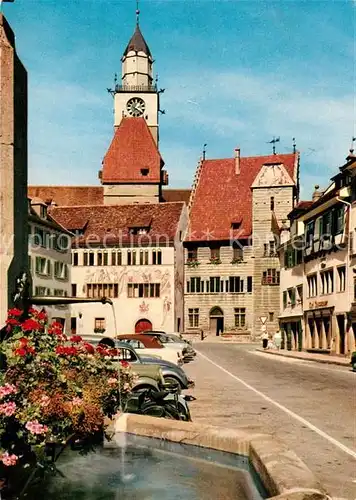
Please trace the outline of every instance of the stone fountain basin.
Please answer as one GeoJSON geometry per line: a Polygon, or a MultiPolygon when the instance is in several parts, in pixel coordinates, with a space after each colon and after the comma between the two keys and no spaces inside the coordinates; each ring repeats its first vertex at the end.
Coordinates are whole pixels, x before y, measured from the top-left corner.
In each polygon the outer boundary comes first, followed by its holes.
{"type": "MultiPolygon", "coordinates": [[[[260,498],[279,500],[330,500],[323,487],[303,461],[283,442],[270,435],[250,431],[246,428],[240,429],[230,429],[188,422],[162,419],[153,417],[129,414],[124,414],[111,421],[108,432],[110,439],[104,443],[106,448],[122,448],[124,442],[130,442],[130,437],[151,438],[151,441],[144,440],[146,447],[149,442],[151,448],[164,448],[158,443],[165,443],[165,448],[175,454],[181,453],[182,460],[188,456],[195,457],[202,459],[210,457],[214,451],[236,456],[236,467],[241,469],[241,458],[248,462],[250,475],[256,473],[258,477],[252,478],[254,486],[260,489],[260,498]],[[196,454],[199,447],[199,458],[196,454]],[[178,446],[172,447],[174,443],[178,446]]],[[[255,493],[251,493],[252,497],[247,496],[248,500],[254,500],[255,493]]],[[[236,500],[243,498],[236,492],[236,500]]]]}

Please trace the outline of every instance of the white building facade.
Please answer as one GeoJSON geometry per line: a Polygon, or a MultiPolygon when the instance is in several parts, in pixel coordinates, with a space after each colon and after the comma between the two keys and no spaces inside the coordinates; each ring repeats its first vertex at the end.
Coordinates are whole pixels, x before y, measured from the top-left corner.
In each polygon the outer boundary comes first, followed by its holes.
{"type": "MultiPolygon", "coordinates": [[[[66,297],[71,295],[71,234],[56,222],[47,211],[47,205],[42,201],[38,199],[32,199],[29,205],[29,268],[31,272],[32,280],[32,295],[43,297],[66,297]]],[[[66,305],[61,305],[57,306],[45,306],[50,321],[58,321],[63,325],[66,332],[70,332],[70,307],[66,305]]]]}

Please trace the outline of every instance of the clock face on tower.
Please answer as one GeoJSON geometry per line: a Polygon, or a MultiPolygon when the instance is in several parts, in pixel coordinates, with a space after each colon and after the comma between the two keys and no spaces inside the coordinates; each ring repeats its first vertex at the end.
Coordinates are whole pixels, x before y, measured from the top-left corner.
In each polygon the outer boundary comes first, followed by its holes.
{"type": "Polygon", "coordinates": [[[130,116],[135,117],[137,117],[142,116],[145,110],[145,103],[143,99],[136,97],[130,99],[127,103],[126,107],[128,112],[130,116]]]}

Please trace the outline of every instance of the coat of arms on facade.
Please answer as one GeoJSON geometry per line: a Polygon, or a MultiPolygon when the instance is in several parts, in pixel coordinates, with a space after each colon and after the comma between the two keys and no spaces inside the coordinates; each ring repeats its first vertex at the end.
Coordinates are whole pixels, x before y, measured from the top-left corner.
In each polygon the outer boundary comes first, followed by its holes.
{"type": "Polygon", "coordinates": [[[140,311],[141,313],[145,313],[149,311],[149,306],[144,300],[139,306],[140,311]]]}

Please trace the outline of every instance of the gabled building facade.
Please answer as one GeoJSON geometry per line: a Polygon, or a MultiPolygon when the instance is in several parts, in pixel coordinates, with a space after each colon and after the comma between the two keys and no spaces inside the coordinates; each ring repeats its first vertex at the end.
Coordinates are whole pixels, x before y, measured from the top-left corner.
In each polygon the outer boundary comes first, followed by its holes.
{"type": "Polygon", "coordinates": [[[81,304],[72,306],[72,331],[81,334],[104,333],[108,336],[113,336],[117,333],[132,333],[152,328],[171,332],[183,330],[183,239],[187,225],[187,209],[184,203],[163,203],[165,204],[102,206],[61,207],[51,210],[54,218],[76,235],[72,244],[72,296],[99,299],[105,296],[113,300],[113,308],[99,304],[81,304]]]}
{"type": "MultiPolygon", "coordinates": [[[[29,223],[29,268],[31,272],[32,282],[32,295],[37,296],[41,296],[66,297],[71,295],[71,244],[72,234],[59,224],[48,211],[48,206],[41,200],[37,198],[32,198],[29,202],[28,225],[29,223]]],[[[70,332],[70,307],[62,305],[60,306],[46,306],[46,310],[50,321],[58,321],[63,325],[66,332],[70,332]]]]}
{"type": "Polygon", "coordinates": [[[185,331],[192,332],[201,330],[212,335],[219,335],[225,332],[255,337],[261,334],[263,324],[269,332],[274,332],[278,327],[280,267],[276,250],[280,227],[297,200],[299,159],[298,153],[255,157],[242,157],[238,148],[232,158],[217,160],[204,160],[199,163],[189,205],[190,217],[190,227],[185,243],[185,331]]]}
{"type": "Polygon", "coordinates": [[[316,189],[311,202],[301,202],[289,215],[292,230],[290,237],[279,249],[281,264],[281,312],[279,317],[283,340],[282,347],[293,349],[323,350],[342,355],[349,354],[356,347],[356,324],[353,305],[356,300],[354,273],[354,254],[356,250],[354,246],[355,222],[354,218],[355,206],[355,174],[356,158],[351,154],[338,174],[332,178],[330,186],[322,193],[316,189]]]}

